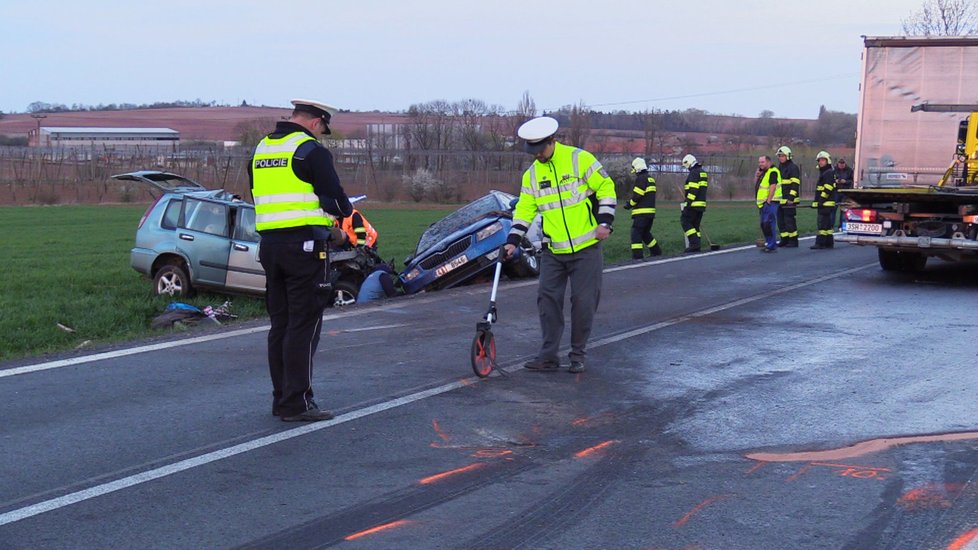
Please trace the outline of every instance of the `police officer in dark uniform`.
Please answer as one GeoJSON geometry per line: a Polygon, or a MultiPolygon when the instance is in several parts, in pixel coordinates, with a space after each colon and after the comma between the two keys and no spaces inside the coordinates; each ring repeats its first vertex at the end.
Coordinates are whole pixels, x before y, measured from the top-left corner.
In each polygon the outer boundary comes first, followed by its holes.
{"type": "Polygon", "coordinates": [[[330,153],[320,142],[317,134],[330,134],[329,121],[337,109],[318,101],[293,99],[294,110],[288,121],[278,122],[274,131],[259,142],[249,169],[256,212],[256,225],[261,238],[259,258],[266,275],[266,304],[271,323],[268,339],[268,360],[273,389],[272,413],[285,421],[319,421],[334,418],[330,411],[319,408],[313,398],[311,383],[314,356],[319,342],[323,310],[333,291],[327,280],[328,240],[346,240],[329,214],[339,217],[351,215],[353,208],[341,185],[330,153]]]}

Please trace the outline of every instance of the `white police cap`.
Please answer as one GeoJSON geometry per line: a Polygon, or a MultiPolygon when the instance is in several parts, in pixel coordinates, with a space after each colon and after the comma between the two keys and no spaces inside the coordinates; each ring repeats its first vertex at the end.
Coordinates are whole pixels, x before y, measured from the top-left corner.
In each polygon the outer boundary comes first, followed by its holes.
{"type": "Polygon", "coordinates": [[[311,113],[321,117],[325,117],[328,123],[329,119],[338,112],[338,108],[318,101],[306,99],[292,99],[291,102],[294,107],[298,110],[311,113]]]}
{"type": "Polygon", "coordinates": [[[518,130],[518,136],[526,141],[525,146],[526,151],[532,154],[536,153],[543,149],[546,145],[546,140],[555,134],[558,129],[559,125],[558,121],[552,117],[544,116],[540,116],[532,119],[522,124],[518,130]]]}

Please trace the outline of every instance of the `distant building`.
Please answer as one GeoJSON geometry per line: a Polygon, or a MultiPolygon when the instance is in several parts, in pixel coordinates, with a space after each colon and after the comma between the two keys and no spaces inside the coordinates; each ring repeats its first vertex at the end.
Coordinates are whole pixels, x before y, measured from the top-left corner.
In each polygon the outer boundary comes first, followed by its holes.
{"type": "Polygon", "coordinates": [[[39,147],[82,149],[103,149],[122,150],[140,148],[158,150],[176,150],[180,137],[179,131],[168,128],[114,128],[92,127],[40,127],[40,140],[35,137],[36,131],[32,131],[29,141],[31,146],[39,147]]]}

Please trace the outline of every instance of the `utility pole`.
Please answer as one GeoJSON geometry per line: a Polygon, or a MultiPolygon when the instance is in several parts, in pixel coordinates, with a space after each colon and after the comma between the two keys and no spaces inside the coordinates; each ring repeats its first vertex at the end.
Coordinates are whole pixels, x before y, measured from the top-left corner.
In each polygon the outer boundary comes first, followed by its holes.
{"type": "Polygon", "coordinates": [[[37,124],[36,137],[36,146],[39,147],[41,146],[41,137],[40,133],[41,125],[41,119],[47,118],[47,115],[38,113],[34,113],[29,116],[37,120],[37,124]]]}

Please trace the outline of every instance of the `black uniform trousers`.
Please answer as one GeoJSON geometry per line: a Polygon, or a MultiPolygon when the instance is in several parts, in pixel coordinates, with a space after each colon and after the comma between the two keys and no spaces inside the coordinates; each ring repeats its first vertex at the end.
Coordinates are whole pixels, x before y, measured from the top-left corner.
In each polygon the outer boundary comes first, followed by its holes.
{"type": "Polygon", "coordinates": [[[656,214],[638,214],[632,216],[632,223],[630,235],[632,257],[635,259],[642,259],[646,248],[650,250],[650,254],[655,255],[661,254],[661,248],[651,232],[656,214]]]}
{"type": "Polygon", "coordinates": [[[818,230],[815,245],[819,247],[830,248],[834,247],[834,241],[833,230],[836,207],[834,206],[825,207],[824,205],[817,208],[817,226],[818,230]]]}
{"type": "Polygon", "coordinates": [[[701,246],[701,238],[700,226],[706,208],[688,206],[682,210],[680,221],[684,234],[688,241],[688,250],[699,250],[701,246]]]}
{"type": "Polygon", "coordinates": [[[324,248],[325,243],[318,241],[305,241],[312,244],[312,251],[307,251],[303,242],[273,243],[262,243],[259,258],[266,274],[266,291],[265,300],[271,323],[268,339],[268,360],[275,402],[280,414],[287,416],[315,408],[311,383],[314,356],[319,343],[323,311],[326,303],[323,286],[326,264],[319,254],[324,248]]]}
{"type": "Polygon", "coordinates": [[[778,246],[784,246],[791,243],[797,245],[798,236],[796,216],[797,208],[792,202],[788,204],[781,204],[778,210],[777,217],[777,225],[780,230],[781,241],[778,246]]]}

